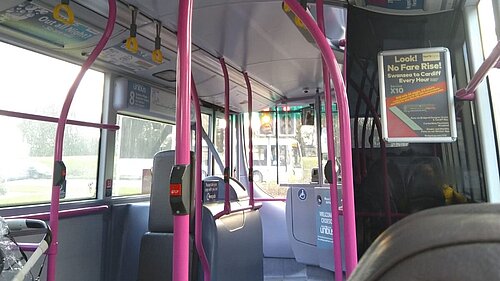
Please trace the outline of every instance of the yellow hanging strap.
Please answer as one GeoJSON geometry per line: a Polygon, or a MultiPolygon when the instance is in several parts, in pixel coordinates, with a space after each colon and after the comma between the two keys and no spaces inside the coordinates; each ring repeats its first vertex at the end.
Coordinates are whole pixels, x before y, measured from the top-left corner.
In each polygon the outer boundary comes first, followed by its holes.
{"type": "Polygon", "coordinates": [[[137,27],[136,22],[137,14],[137,10],[134,6],[130,6],[130,8],[132,12],[132,21],[130,27],[130,36],[127,38],[126,43],[126,49],[134,53],[138,52],[138,44],[136,36],[137,36],[137,27]]]}
{"type": "Polygon", "coordinates": [[[72,10],[69,5],[69,0],[62,0],[61,3],[55,6],[53,12],[53,18],[67,25],[72,25],[74,22],[74,14],[72,10]],[[65,16],[61,15],[61,11],[62,11],[67,15],[65,16]]]}
{"type": "Polygon", "coordinates": [[[163,55],[161,49],[161,38],[160,36],[161,32],[161,28],[162,26],[160,21],[155,21],[156,27],[155,47],[155,48],[152,53],[152,59],[155,63],[159,64],[163,63],[163,55]]]}

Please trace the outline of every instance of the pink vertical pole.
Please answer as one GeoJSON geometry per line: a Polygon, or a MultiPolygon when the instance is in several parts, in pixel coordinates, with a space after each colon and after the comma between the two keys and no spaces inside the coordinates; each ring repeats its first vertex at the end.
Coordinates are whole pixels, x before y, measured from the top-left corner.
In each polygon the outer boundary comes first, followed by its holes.
{"type": "Polygon", "coordinates": [[[355,222],[354,196],[353,185],[352,158],[351,143],[350,120],[348,102],[343,79],[338,64],[332,51],[325,37],[314,20],[310,17],[299,3],[295,0],[284,0],[295,14],[300,18],[312,35],[321,51],[329,71],[332,76],[333,83],[339,110],[341,142],[342,185],[343,189],[343,206],[344,222],[346,269],[346,275],[349,277],[357,263],[356,227],[355,222]]]}
{"type": "MultiPolygon", "coordinates": [[[[330,182],[330,193],[332,217],[333,239],[333,250],[335,270],[335,281],[343,281],[342,259],[339,218],[338,205],[338,196],[336,180],[336,176],[335,176],[333,182],[330,182]]],[[[337,175],[336,174],[335,167],[335,149],[333,125],[332,102],[330,83],[330,76],[324,60],[323,61],[323,74],[325,97],[326,126],[327,128],[327,140],[328,158],[331,163],[332,175],[337,175]]],[[[323,0],[317,0],[316,2],[318,26],[325,35],[323,0]]]]}
{"type": "Polygon", "coordinates": [[[250,204],[253,208],[255,205],[254,194],[253,171],[253,138],[252,119],[253,105],[251,84],[247,72],[243,72],[243,73],[247,88],[248,94],[248,101],[249,123],[249,168],[248,172],[249,182],[250,204]]]}
{"type": "Polygon", "coordinates": [[[195,109],[196,127],[196,135],[195,139],[196,155],[195,182],[195,244],[197,252],[199,255],[204,274],[204,281],[211,281],[211,271],[203,244],[202,237],[202,207],[203,209],[202,175],[202,124],[200,103],[195,83],[192,74],[191,76],[191,88],[192,100],[195,109]]]}
{"type": "Polygon", "coordinates": [[[225,166],[224,174],[225,188],[225,192],[224,213],[229,214],[231,210],[230,199],[230,187],[229,183],[230,167],[230,157],[231,153],[230,138],[230,131],[229,108],[229,78],[226,64],[224,58],[220,57],[220,61],[223,72],[224,78],[224,85],[225,93],[224,97],[225,105],[224,115],[226,124],[225,131],[225,166]]]}
{"type": "MultiPolygon", "coordinates": [[[[66,125],[69,110],[77,89],[86,72],[91,66],[105,46],[112,34],[116,18],[116,4],[115,0],[108,0],[108,19],[106,27],[102,36],[95,48],[82,66],[65,99],[57,125],[55,142],[54,163],[62,161],[65,125],[66,125]]],[[[58,242],[59,207],[60,186],[53,186],[51,195],[50,218],[50,225],[52,232],[52,241],[48,250],[47,281],[53,281],[56,279],[56,262],[58,242]]]]}
{"type": "MultiPolygon", "coordinates": [[[[190,139],[191,129],[190,103],[191,91],[191,30],[192,18],[193,0],[183,0],[179,2],[177,45],[177,78],[176,91],[177,95],[176,102],[176,144],[175,161],[176,165],[190,165],[190,147],[191,143],[190,139]]],[[[174,215],[173,256],[173,281],[185,281],[189,280],[189,214],[184,215],[174,215]]]]}

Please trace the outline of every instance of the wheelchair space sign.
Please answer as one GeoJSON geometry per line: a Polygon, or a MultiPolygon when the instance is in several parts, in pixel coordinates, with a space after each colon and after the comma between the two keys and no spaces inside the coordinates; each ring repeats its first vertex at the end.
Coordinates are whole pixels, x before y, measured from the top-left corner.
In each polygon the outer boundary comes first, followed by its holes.
{"type": "Polygon", "coordinates": [[[301,188],[298,192],[298,198],[303,201],[307,199],[307,194],[306,190],[302,188],[302,190],[301,188]]]}

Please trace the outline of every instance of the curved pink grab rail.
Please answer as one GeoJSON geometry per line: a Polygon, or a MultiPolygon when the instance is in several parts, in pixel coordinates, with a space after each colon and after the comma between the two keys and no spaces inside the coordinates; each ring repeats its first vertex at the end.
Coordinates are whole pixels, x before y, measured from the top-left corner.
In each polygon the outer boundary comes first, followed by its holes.
{"type": "Polygon", "coordinates": [[[342,181],[343,193],[344,235],[345,244],[346,272],[347,278],[352,273],[357,263],[356,229],[355,222],[354,196],[353,185],[352,157],[351,144],[350,119],[348,103],[343,79],[339,67],[332,50],[327,42],[325,37],[314,20],[310,17],[299,3],[295,0],[284,0],[295,14],[299,17],[310,32],[320,49],[329,71],[332,76],[339,111],[341,138],[340,142],[341,146],[342,181]]]}
{"type": "MultiPolygon", "coordinates": [[[[191,38],[192,22],[193,0],[179,1],[177,43],[177,57],[176,110],[176,142],[175,161],[176,165],[190,165],[190,146],[191,122],[190,109],[191,87],[191,38]]],[[[173,281],[184,281],[189,280],[189,220],[190,214],[184,215],[174,215],[174,222],[173,251],[173,281]]]]}
{"type": "MultiPolygon", "coordinates": [[[[103,35],[94,49],[83,65],[74,82],[69,90],[62,108],[57,127],[56,134],[55,144],[54,163],[62,160],[63,151],[64,131],[70,107],[77,89],[86,72],[97,58],[105,46],[112,34],[115,22],[116,22],[116,0],[108,0],[109,9],[108,16],[108,20],[103,35]]],[[[59,199],[60,193],[59,186],[53,186],[52,192],[50,212],[50,224],[52,231],[52,240],[48,252],[49,253],[47,271],[47,277],[48,281],[54,281],[56,272],[56,260],[58,239],[58,223],[59,199]]]]}
{"type": "Polygon", "coordinates": [[[246,70],[243,74],[246,83],[248,94],[248,101],[249,123],[249,146],[248,144],[249,152],[249,157],[248,166],[249,164],[248,174],[249,182],[250,204],[253,208],[255,205],[254,193],[253,172],[253,139],[252,116],[253,106],[252,91],[251,84],[246,70]]]}
{"type": "MultiPolygon", "coordinates": [[[[338,203],[338,193],[336,183],[336,176],[334,176],[335,181],[330,183],[330,192],[332,217],[333,239],[333,248],[335,271],[335,281],[343,281],[342,259],[339,218],[338,203]]],[[[328,159],[329,161],[333,161],[331,166],[332,172],[331,170],[332,175],[336,175],[335,166],[335,150],[333,126],[332,101],[330,86],[330,76],[324,60],[323,61],[323,74],[325,97],[326,124],[327,130],[327,137],[328,159]]],[[[317,17],[318,25],[324,35],[325,34],[324,17],[323,0],[317,0],[316,4],[317,10],[317,17]]]]}
{"type": "Polygon", "coordinates": [[[211,281],[211,271],[202,240],[202,210],[203,206],[202,177],[202,126],[200,102],[193,76],[191,76],[191,91],[192,101],[194,105],[196,122],[195,146],[196,154],[195,181],[195,246],[201,262],[204,274],[204,281],[211,281]]]}
{"type": "Polygon", "coordinates": [[[462,100],[473,100],[475,96],[475,92],[480,84],[484,79],[487,75],[490,69],[494,67],[500,67],[500,41],[498,41],[497,44],[488,57],[483,63],[480,67],[467,86],[457,91],[458,92],[454,95],[458,98],[462,100]]]}

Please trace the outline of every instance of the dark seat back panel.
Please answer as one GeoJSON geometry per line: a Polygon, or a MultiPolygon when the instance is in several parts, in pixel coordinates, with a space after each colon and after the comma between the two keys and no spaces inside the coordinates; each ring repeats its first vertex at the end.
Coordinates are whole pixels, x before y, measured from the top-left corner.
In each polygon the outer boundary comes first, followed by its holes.
{"type": "Polygon", "coordinates": [[[385,276],[391,276],[392,280],[410,280],[406,274],[408,268],[421,266],[422,258],[427,258],[429,263],[439,264],[439,268],[434,271],[430,270],[422,270],[419,274],[419,280],[472,280],[466,276],[471,272],[482,273],[471,279],[475,280],[496,280],[500,279],[498,266],[482,265],[479,261],[486,255],[490,256],[492,262],[500,259],[500,221],[500,205],[494,204],[472,204],[468,205],[457,205],[426,210],[411,216],[393,225],[378,238],[365,254],[349,280],[386,280],[385,276]],[[456,271],[457,279],[451,278],[440,279],[439,271],[443,272],[456,271]],[[486,243],[496,247],[488,247],[487,253],[484,252],[486,243]],[[458,263],[468,264],[466,266],[457,266],[458,263]],[[464,251],[457,251],[457,246],[464,251]],[[488,278],[495,275],[495,278],[488,278]]]}
{"type": "Polygon", "coordinates": [[[263,276],[263,265],[262,232],[260,216],[258,211],[243,212],[239,212],[232,215],[226,216],[216,221],[218,234],[219,238],[218,249],[215,259],[218,260],[216,274],[212,280],[229,281],[235,280],[236,275],[238,281],[255,281],[262,280],[263,276]],[[234,227],[241,222],[245,223],[239,227],[234,227]]]}
{"type": "Polygon", "coordinates": [[[107,280],[126,281],[136,281],[138,274],[138,268],[141,238],[147,230],[147,220],[149,212],[149,202],[147,203],[136,203],[120,205],[113,205],[111,208],[112,221],[111,230],[111,259],[110,274],[107,280]]]}
{"type": "Polygon", "coordinates": [[[203,214],[203,241],[211,269],[212,276],[211,280],[224,281],[259,281],[263,280],[263,255],[262,228],[259,211],[252,211],[238,212],[230,215],[224,216],[220,219],[214,220],[210,210],[205,206],[203,214]]]}

